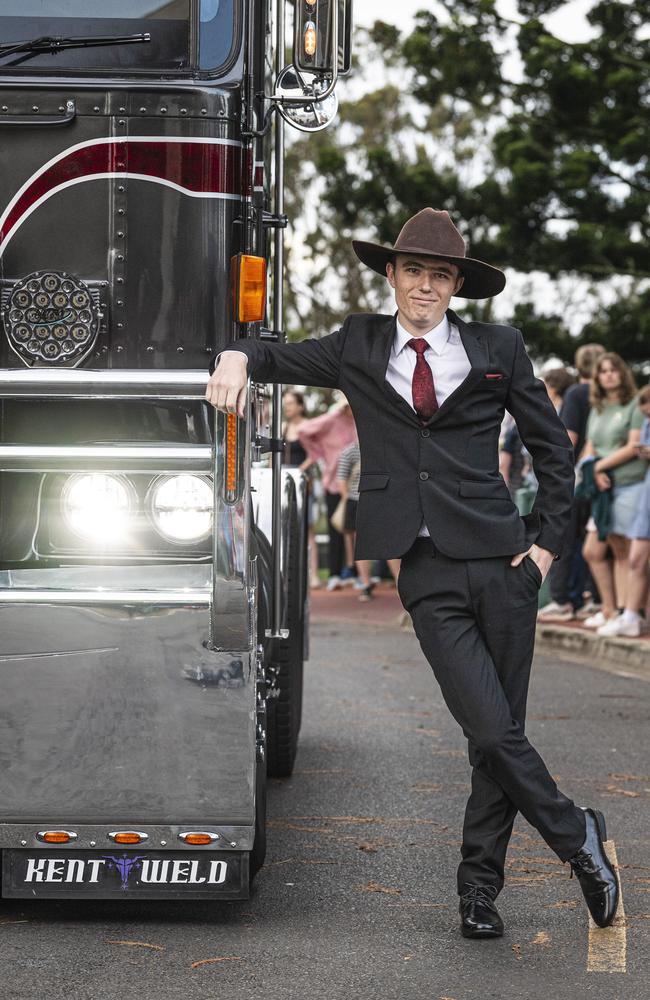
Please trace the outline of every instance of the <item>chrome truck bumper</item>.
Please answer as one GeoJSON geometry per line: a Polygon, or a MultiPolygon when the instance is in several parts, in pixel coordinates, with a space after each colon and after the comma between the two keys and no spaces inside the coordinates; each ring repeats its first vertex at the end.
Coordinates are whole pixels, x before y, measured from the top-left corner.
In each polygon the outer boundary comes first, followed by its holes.
{"type": "Polygon", "coordinates": [[[194,828],[218,833],[217,848],[251,850],[254,820],[252,748],[255,744],[255,675],[249,654],[209,650],[209,608],[186,603],[150,603],[125,596],[125,603],[57,604],[41,602],[0,605],[0,628],[3,636],[0,670],[4,706],[0,726],[0,847],[37,846],[43,828],[72,828],[77,835],[75,847],[110,846],[109,833],[120,827],[144,832],[151,848],[182,848],[178,833],[194,828]]]}
{"type": "MultiPolygon", "coordinates": [[[[255,633],[255,568],[249,557],[250,460],[246,421],[238,429],[237,464],[238,494],[227,502],[216,485],[213,559],[212,563],[122,566],[81,565],[0,571],[0,686],[3,708],[0,718],[0,848],[13,865],[21,863],[22,852],[52,852],[41,836],[46,829],[73,832],[70,842],[54,846],[57,858],[90,851],[115,852],[115,831],[139,831],[138,855],[154,858],[161,852],[187,857],[233,858],[240,882],[214,894],[235,898],[248,892],[248,854],[254,842],[256,753],[260,755],[259,667],[255,633]],[[214,835],[208,846],[188,846],[181,835],[197,830],[214,835]]],[[[28,468],[98,468],[153,469],[206,471],[207,462],[217,485],[223,481],[224,451],[223,415],[217,415],[216,449],[143,447],[117,448],[62,449],[60,455],[42,447],[0,449],[0,468],[9,474],[28,468]]],[[[118,398],[135,392],[127,373],[57,372],[56,385],[38,372],[1,374],[0,397],[23,392],[50,398],[63,387],[73,399],[93,398],[97,392],[118,398]]],[[[159,372],[139,373],[138,397],[198,398],[206,386],[204,373],[186,373],[176,382],[159,372]]],[[[177,886],[180,895],[191,899],[191,886],[177,886]]]]}

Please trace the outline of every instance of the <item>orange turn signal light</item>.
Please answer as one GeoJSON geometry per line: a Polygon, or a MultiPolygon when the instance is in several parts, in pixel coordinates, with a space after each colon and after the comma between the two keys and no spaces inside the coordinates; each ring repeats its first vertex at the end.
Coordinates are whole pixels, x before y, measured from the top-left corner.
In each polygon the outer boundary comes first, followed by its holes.
{"type": "Polygon", "coordinates": [[[51,831],[43,831],[38,833],[38,839],[46,843],[68,843],[77,839],[77,834],[71,831],[57,830],[51,831]]]}
{"type": "Polygon", "coordinates": [[[226,491],[227,495],[235,494],[237,489],[237,414],[229,413],[226,418],[226,491]]]}
{"type": "Polygon", "coordinates": [[[208,845],[214,842],[218,837],[217,835],[205,832],[188,832],[180,835],[180,838],[187,844],[198,846],[203,845],[208,845]]]}
{"type": "Polygon", "coordinates": [[[235,308],[237,319],[239,323],[259,322],[264,319],[266,307],[266,260],[262,257],[240,254],[233,258],[233,272],[234,284],[233,288],[235,308]]]}
{"type": "Polygon", "coordinates": [[[109,838],[116,843],[123,844],[138,844],[148,839],[148,835],[146,834],[135,831],[116,831],[108,834],[109,838]]]}

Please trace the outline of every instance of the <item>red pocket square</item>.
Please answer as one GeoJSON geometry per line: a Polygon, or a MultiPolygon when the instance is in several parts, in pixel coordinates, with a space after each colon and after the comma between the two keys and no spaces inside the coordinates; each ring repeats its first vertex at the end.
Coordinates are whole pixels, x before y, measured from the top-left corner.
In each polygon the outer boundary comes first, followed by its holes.
{"type": "Polygon", "coordinates": [[[504,378],[502,373],[486,373],[484,377],[488,379],[495,379],[495,380],[504,378]]]}

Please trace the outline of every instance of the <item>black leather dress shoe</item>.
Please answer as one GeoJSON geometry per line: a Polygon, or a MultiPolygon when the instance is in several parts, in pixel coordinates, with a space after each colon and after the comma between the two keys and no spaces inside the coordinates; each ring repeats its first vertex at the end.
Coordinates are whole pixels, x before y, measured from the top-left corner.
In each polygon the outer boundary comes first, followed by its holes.
{"type": "Polygon", "coordinates": [[[607,839],[604,816],[599,812],[588,807],[585,811],[586,829],[587,833],[585,841],[581,848],[569,861],[571,868],[571,878],[575,874],[580,883],[589,911],[595,923],[600,927],[607,927],[613,922],[618,905],[619,891],[617,876],[604,850],[603,841],[607,839]]]}
{"type": "Polygon", "coordinates": [[[466,883],[464,887],[465,891],[460,896],[459,910],[461,917],[461,932],[464,937],[471,938],[486,938],[503,936],[504,926],[494,901],[498,890],[493,886],[483,886],[466,883]]]}

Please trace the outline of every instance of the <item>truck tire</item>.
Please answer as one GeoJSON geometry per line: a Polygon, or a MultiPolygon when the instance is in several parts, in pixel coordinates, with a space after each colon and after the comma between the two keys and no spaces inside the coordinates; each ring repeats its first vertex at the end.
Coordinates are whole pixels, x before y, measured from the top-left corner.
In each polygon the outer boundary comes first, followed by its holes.
{"type": "Polygon", "coordinates": [[[295,501],[290,508],[288,535],[289,557],[287,562],[288,570],[288,592],[287,625],[290,633],[288,639],[274,643],[272,664],[276,671],[278,693],[276,697],[270,697],[267,704],[268,719],[267,734],[267,767],[269,776],[286,778],[292,774],[297,751],[299,730],[301,723],[303,688],[303,618],[304,588],[301,576],[304,562],[301,552],[301,533],[295,501]]]}
{"type": "Polygon", "coordinates": [[[250,853],[249,866],[249,884],[252,884],[258,872],[263,866],[266,854],[267,839],[266,834],[266,822],[267,776],[265,763],[257,761],[256,771],[255,814],[255,832],[253,848],[250,853]]]}

